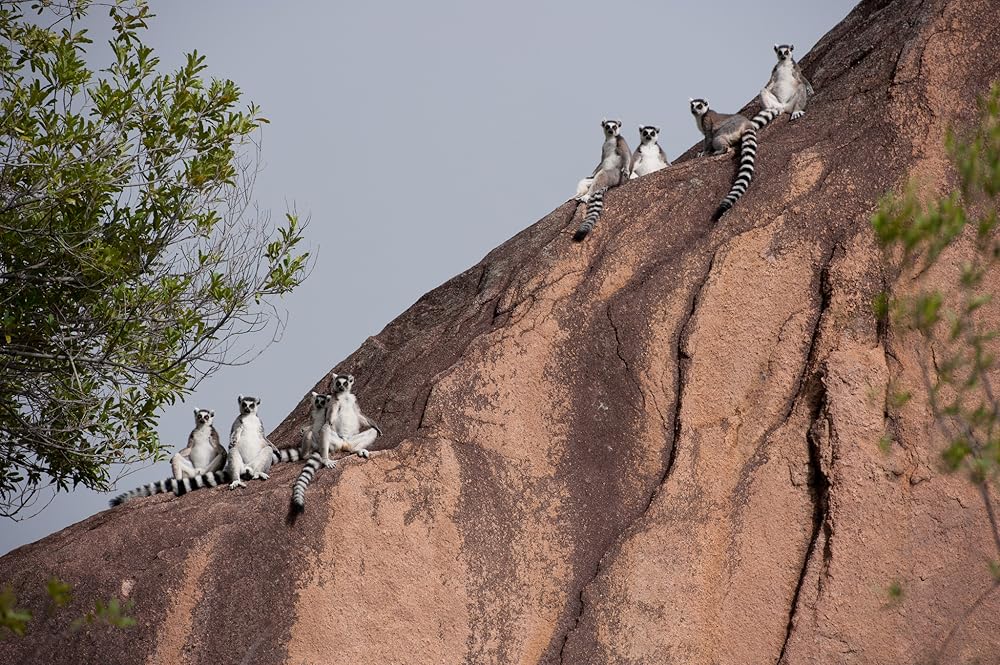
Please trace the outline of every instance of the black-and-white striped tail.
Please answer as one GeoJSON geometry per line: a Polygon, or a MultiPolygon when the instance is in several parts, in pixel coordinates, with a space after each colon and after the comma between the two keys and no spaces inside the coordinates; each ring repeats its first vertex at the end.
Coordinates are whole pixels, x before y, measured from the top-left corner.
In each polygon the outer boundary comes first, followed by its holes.
{"type": "Polygon", "coordinates": [[[176,486],[174,492],[176,496],[180,496],[196,490],[210,487],[214,487],[225,484],[229,482],[228,472],[225,470],[208,473],[191,478],[176,481],[176,486]]]}
{"type": "Polygon", "coordinates": [[[142,486],[117,496],[109,501],[111,507],[117,506],[132,498],[152,496],[156,494],[170,492],[175,492],[175,486],[176,482],[173,478],[169,478],[142,486]]]}
{"type": "Polygon", "coordinates": [[[751,121],[755,128],[755,129],[759,130],[781,115],[781,111],[776,109],[764,109],[757,114],[756,114],[751,121]]]}
{"type": "Polygon", "coordinates": [[[278,451],[278,454],[274,456],[274,463],[286,463],[300,461],[302,458],[299,450],[294,448],[286,448],[278,451]]]}
{"type": "Polygon", "coordinates": [[[728,211],[742,196],[748,188],[753,176],[757,146],[757,138],[756,129],[749,127],[743,133],[741,137],[741,153],[739,166],[736,177],[729,193],[722,201],[712,217],[713,221],[718,221],[724,213],[728,211]]]}
{"type": "Polygon", "coordinates": [[[296,513],[302,513],[305,509],[305,490],[312,480],[317,471],[323,466],[320,454],[318,453],[311,454],[302,470],[296,480],[293,486],[292,499],[292,510],[296,513]]]}
{"type": "Polygon", "coordinates": [[[573,240],[578,242],[584,240],[594,227],[603,210],[603,206],[604,190],[593,193],[588,202],[585,218],[573,236],[573,240]]]}

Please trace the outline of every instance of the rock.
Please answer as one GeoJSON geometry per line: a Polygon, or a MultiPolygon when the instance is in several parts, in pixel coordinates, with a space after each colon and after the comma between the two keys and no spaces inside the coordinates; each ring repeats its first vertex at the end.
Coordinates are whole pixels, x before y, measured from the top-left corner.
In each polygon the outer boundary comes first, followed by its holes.
{"type": "MultiPolygon", "coordinates": [[[[223,489],[139,500],[91,518],[0,558],[0,576],[37,615],[28,638],[5,641],[0,663],[481,663],[750,664],[971,662],[1000,654],[1000,592],[986,597],[972,615],[963,615],[991,585],[986,561],[997,557],[979,496],[965,477],[943,473],[937,462],[942,447],[921,393],[899,410],[886,405],[891,385],[917,386],[925,348],[902,331],[877,325],[869,303],[887,285],[902,294],[915,287],[910,275],[891,275],[868,224],[881,194],[917,177],[929,193],[954,185],[943,148],[945,129],[974,122],[977,100],[1000,75],[1000,15],[993,0],[864,1],[801,61],[817,92],[805,117],[790,124],[785,116],[762,131],[757,174],[747,194],[716,226],[708,220],[734,176],[727,160],[689,159],[609,193],[604,215],[586,243],[572,243],[574,205],[565,204],[417,303],[335,368],[354,372],[361,401],[386,432],[370,462],[354,458],[317,476],[307,495],[307,512],[292,524],[285,522],[294,464],[239,493],[223,489]],[[70,618],[118,592],[128,595],[139,624],[129,631],[97,630],[65,636],[70,618]],[[43,582],[53,574],[74,585],[73,605],[46,616],[43,582]],[[878,445],[887,432],[894,440],[887,454],[878,445]]],[[[288,447],[309,416],[306,396],[272,436],[288,447]]],[[[943,285],[971,245],[960,243],[925,278],[943,285]]]]}

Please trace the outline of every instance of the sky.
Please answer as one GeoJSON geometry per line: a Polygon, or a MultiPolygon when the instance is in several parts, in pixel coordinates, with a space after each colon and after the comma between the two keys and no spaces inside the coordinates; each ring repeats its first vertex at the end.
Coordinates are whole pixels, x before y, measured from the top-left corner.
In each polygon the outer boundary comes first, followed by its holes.
{"type": "MultiPolygon", "coordinates": [[[[775,61],[773,43],[792,43],[799,58],[855,6],[852,0],[796,2],[714,0],[707,16],[703,2],[617,2],[521,0],[488,3],[469,0],[405,2],[263,2],[247,0],[150,0],[156,14],[145,37],[167,70],[177,67],[192,49],[207,57],[207,76],[233,79],[271,122],[261,132],[263,170],[256,180],[255,199],[278,219],[290,206],[311,219],[305,241],[317,259],[308,281],[279,303],[289,318],[283,337],[248,366],[222,368],[184,401],[164,410],[160,423],[161,440],[175,450],[185,445],[196,407],[216,410],[216,427],[225,438],[235,414],[238,393],[261,396],[260,414],[267,429],[274,428],[325,373],[431,289],[478,262],[487,252],[563,203],[599,161],[603,118],[624,120],[623,135],[635,150],[639,124],[659,125],[661,146],[672,160],[701,138],[688,110],[688,97],[705,97],[718,112],[735,112],[760,92],[775,61]]],[[[57,495],[39,515],[20,522],[0,521],[0,555],[103,510],[113,494],[171,475],[167,461],[136,469],[109,494],[83,490],[57,495]]],[[[91,35],[97,48],[110,33],[103,9],[93,9],[91,35]]]]}

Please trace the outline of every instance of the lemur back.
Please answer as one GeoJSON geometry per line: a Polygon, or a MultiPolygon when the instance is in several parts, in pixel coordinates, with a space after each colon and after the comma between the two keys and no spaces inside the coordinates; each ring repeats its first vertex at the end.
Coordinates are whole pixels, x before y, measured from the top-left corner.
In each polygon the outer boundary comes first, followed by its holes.
{"type": "Polygon", "coordinates": [[[578,187],[578,200],[587,204],[585,216],[573,237],[574,241],[582,241],[592,231],[603,209],[604,195],[609,188],[617,186],[628,179],[631,169],[631,154],[626,141],[620,134],[621,121],[615,120],[611,121],[603,120],[601,124],[605,138],[603,143],[601,160],[591,177],[582,181],[578,187]],[[586,192],[581,195],[580,190],[586,184],[586,192]]]}
{"type": "Polygon", "coordinates": [[[712,217],[713,221],[718,221],[725,212],[729,210],[746,191],[751,181],[754,170],[757,145],[756,129],[748,119],[738,114],[722,114],[711,110],[707,101],[703,99],[690,99],[691,111],[697,125],[704,135],[704,146],[701,154],[710,153],[716,155],[726,154],[738,141],[741,147],[740,162],[735,179],[727,196],[722,200],[712,217]]]}

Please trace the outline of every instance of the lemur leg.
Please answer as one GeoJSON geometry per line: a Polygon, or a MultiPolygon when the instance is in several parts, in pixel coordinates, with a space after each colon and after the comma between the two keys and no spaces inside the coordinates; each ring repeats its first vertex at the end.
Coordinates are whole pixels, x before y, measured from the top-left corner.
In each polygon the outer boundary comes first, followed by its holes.
{"type": "Polygon", "coordinates": [[[791,102],[789,106],[791,110],[790,120],[795,120],[801,117],[805,114],[805,108],[808,96],[807,92],[804,88],[800,88],[791,102]]]}
{"type": "Polygon", "coordinates": [[[228,475],[232,480],[229,485],[230,490],[239,487],[246,487],[246,484],[242,481],[241,477],[245,469],[244,463],[237,447],[233,446],[228,456],[227,465],[228,475]]]}
{"type": "Polygon", "coordinates": [[[378,431],[373,428],[364,431],[347,438],[347,442],[350,447],[348,450],[364,458],[368,458],[370,454],[367,448],[372,445],[378,436],[378,431]]]}
{"type": "Polygon", "coordinates": [[[259,452],[256,457],[247,464],[244,470],[249,472],[251,479],[257,479],[266,480],[270,477],[267,473],[274,460],[273,452],[270,446],[267,446],[259,452]]]}
{"type": "Polygon", "coordinates": [[[578,184],[574,198],[579,201],[585,202],[589,199],[588,192],[593,181],[593,177],[589,177],[580,180],[578,184]]]}
{"type": "Polygon", "coordinates": [[[305,460],[312,453],[314,446],[313,435],[313,431],[310,430],[303,433],[302,441],[300,447],[300,457],[305,460]]]}
{"type": "Polygon", "coordinates": [[[195,468],[188,458],[178,452],[172,457],[170,462],[174,480],[181,480],[194,477],[198,475],[195,468]]]}
{"type": "Polygon", "coordinates": [[[598,192],[606,191],[609,188],[618,185],[620,181],[620,172],[611,173],[607,171],[601,171],[594,178],[587,195],[587,200],[598,192]]]}
{"type": "Polygon", "coordinates": [[[727,154],[731,148],[728,138],[723,136],[718,136],[713,139],[711,146],[712,152],[710,153],[714,156],[727,154]]]}
{"type": "Polygon", "coordinates": [[[765,109],[773,109],[783,113],[786,105],[779,101],[777,97],[772,92],[766,88],[763,88],[760,93],[760,99],[765,109]]]}
{"type": "Polygon", "coordinates": [[[710,154],[712,150],[712,141],[706,136],[703,143],[703,147],[701,151],[697,155],[699,157],[710,154]]]}
{"type": "Polygon", "coordinates": [[[337,463],[328,456],[332,445],[334,450],[342,450],[343,440],[330,425],[324,425],[320,431],[320,440],[319,451],[323,465],[327,468],[334,468],[337,463]]]}
{"type": "Polygon", "coordinates": [[[226,456],[220,453],[203,469],[202,473],[211,473],[219,470],[224,467],[226,456]]]}

